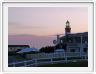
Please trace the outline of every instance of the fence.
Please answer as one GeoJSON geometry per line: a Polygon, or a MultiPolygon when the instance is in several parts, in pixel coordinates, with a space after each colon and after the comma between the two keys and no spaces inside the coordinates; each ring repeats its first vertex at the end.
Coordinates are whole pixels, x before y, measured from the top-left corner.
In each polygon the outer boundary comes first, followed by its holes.
{"type": "Polygon", "coordinates": [[[47,64],[51,64],[62,63],[74,62],[83,60],[87,60],[88,58],[87,53],[82,53],[82,54],[81,56],[80,52],[73,52],[75,53],[70,52],[64,53],[65,52],[61,52],[57,53],[45,53],[33,54],[27,55],[29,56],[33,59],[31,60],[24,61],[18,62],[14,62],[7,65],[10,67],[32,67],[30,66],[34,67],[32,66],[38,66],[47,64]]]}
{"type": "Polygon", "coordinates": [[[31,54],[27,54],[26,58],[27,57],[29,59],[37,59],[35,58],[39,59],[42,58],[40,59],[53,57],[59,58],[57,57],[61,58],[59,57],[72,56],[80,56],[80,52],[73,53],[71,52],[66,52],[68,53],[62,52],[57,52],[53,53],[43,53],[31,54]]]}

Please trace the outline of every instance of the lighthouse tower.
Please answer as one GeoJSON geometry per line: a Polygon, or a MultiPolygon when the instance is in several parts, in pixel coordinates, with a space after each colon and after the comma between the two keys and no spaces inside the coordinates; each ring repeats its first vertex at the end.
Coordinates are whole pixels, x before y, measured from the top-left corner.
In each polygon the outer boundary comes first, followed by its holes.
{"type": "Polygon", "coordinates": [[[67,35],[71,33],[71,30],[70,23],[67,19],[66,24],[65,31],[65,35],[67,35]]]}

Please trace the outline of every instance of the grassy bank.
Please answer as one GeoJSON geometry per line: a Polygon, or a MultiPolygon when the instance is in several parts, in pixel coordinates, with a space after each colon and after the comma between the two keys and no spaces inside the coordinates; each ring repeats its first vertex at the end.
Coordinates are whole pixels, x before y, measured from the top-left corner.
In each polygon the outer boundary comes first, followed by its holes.
{"type": "Polygon", "coordinates": [[[88,61],[80,61],[76,62],[72,62],[60,64],[52,64],[40,66],[38,67],[88,67],[88,61]]]}

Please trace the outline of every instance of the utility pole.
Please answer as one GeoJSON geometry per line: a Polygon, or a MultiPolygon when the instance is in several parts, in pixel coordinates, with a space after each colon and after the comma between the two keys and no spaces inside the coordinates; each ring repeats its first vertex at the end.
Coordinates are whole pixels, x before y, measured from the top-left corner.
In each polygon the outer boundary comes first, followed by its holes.
{"type": "Polygon", "coordinates": [[[81,41],[80,52],[80,56],[82,56],[83,46],[83,42],[82,33],[81,35],[81,41]]]}

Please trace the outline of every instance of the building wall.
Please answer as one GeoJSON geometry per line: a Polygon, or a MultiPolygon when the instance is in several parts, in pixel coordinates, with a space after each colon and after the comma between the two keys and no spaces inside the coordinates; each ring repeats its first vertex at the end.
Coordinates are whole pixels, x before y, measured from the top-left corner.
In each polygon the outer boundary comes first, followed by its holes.
{"type": "Polygon", "coordinates": [[[18,50],[19,49],[30,48],[28,47],[8,47],[8,52],[14,52],[18,50]]]}

